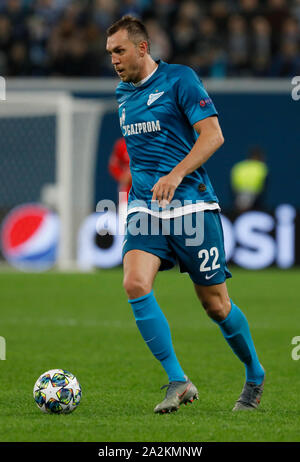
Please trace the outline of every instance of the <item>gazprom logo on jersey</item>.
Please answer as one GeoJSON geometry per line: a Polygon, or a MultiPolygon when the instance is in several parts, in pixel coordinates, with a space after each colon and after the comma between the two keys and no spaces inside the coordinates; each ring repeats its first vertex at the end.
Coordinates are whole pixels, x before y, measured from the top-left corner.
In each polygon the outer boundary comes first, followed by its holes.
{"type": "Polygon", "coordinates": [[[126,113],[126,112],[125,108],[123,108],[120,119],[120,126],[123,132],[123,136],[138,135],[144,133],[154,132],[162,130],[161,129],[160,122],[159,120],[155,120],[144,122],[139,122],[125,125],[126,113]]]}
{"type": "Polygon", "coordinates": [[[159,119],[154,121],[140,122],[123,126],[123,134],[124,136],[137,135],[144,133],[154,132],[162,130],[161,129],[160,123],[159,119]]]}
{"type": "Polygon", "coordinates": [[[3,255],[10,264],[23,271],[44,271],[53,266],[56,261],[59,238],[59,216],[44,206],[39,204],[24,204],[13,209],[5,219],[2,226],[1,241],[3,255]]]}

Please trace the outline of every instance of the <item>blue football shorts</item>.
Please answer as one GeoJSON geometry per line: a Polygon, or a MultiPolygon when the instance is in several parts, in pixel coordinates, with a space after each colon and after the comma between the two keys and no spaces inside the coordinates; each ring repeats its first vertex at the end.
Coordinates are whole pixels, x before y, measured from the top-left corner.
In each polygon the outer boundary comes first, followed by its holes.
{"type": "Polygon", "coordinates": [[[176,218],[166,219],[158,218],[144,212],[136,212],[128,215],[126,223],[122,254],[123,258],[128,251],[136,249],[150,253],[159,257],[161,261],[160,271],[170,269],[178,263],[181,273],[188,273],[192,281],[196,284],[205,286],[223,283],[226,279],[232,276],[226,265],[223,232],[219,211],[205,211],[203,212],[196,212],[176,218]]]}

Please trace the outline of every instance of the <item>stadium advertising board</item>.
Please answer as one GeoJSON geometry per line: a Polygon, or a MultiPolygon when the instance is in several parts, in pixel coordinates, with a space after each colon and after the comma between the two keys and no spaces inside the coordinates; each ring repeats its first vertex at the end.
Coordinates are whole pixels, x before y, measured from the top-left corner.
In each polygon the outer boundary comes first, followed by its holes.
{"type": "MultiPolygon", "coordinates": [[[[234,217],[221,214],[227,262],[235,264],[243,268],[254,270],[262,269],[274,265],[283,269],[300,264],[299,242],[300,238],[299,215],[294,207],[288,204],[281,204],[271,213],[260,211],[249,211],[234,217]]],[[[4,222],[2,227],[1,240],[2,252],[8,263],[23,271],[44,271],[54,266],[57,260],[59,239],[59,218],[49,210],[38,204],[25,204],[11,211],[4,222]]],[[[120,218],[118,213],[110,211],[105,213],[93,213],[85,219],[78,230],[77,249],[77,267],[84,271],[94,268],[110,268],[120,265],[123,241],[123,235],[119,233],[119,224],[120,218]]]]}

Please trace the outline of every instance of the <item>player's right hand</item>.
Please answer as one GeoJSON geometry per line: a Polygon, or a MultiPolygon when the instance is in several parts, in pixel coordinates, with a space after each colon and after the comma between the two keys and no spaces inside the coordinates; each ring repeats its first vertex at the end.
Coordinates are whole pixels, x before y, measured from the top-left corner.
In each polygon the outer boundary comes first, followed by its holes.
{"type": "Polygon", "coordinates": [[[176,188],[178,187],[182,180],[182,177],[175,173],[171,171],[169,174],[162,177],[155,183],[151,190],[153,193],[152,197],[152,201],[158,201],[158,205],[164,209],[171,201],[173,199],[176,188]]]}

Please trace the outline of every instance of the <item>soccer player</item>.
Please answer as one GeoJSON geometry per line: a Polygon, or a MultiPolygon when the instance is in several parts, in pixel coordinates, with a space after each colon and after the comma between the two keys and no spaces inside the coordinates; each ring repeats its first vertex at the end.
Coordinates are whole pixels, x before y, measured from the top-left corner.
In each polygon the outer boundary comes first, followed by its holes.
{"type": "Polygon", "coordinates": [[[154,413],[164,413],[177,410],[181,404],[198,398],[198,390],[184,372],[175,354],[168,323],[154,295],[153,283],[158,271],[172,268],[178,261],[181,272],[188,272],[200,301],[207,313],[218,325],[226,341],[245,366],[246,380],[241,394],[232,410],[252,410],[258,407],[263,390],[265,373],[257,355],[246,318],[240,309],[229,297],[225,280],[231,275],[226,266],[222,228],[220,220],[218,200],[203,165],[224,142],[215,107],[195,72],[185,65],[170,65],[160,60],[156,62],[151,58],[148,33],[141,21],[130,16],[125,16],[108,28],[106,47],[114,67],[121,81],[116,90],[122,134],[125,138],[130,161],[132,187],[129,194],[127,224],[123,248],[124,285],[139,330],[148,347],[167,373],[169,382],[164,400],[155,407],[154,413]],[[199,238],[191,245],[188,241],[189,229],[178,232],[175,225],[178,218],[190,223],[196,234],[201,226],[204,242],[199,238]],[[138,222],[150,225],[156,223],[155,232],[137,234],[138,222]],[[157,210],[152,204],[158,204],[157,210]]]}
{"type": "Polygon", "coordinates": [[[132,181],[131,176],[129,165],[129,159],[125,139],[121,136],[114,144],[112,152],[109,159],[109,166],[108,164],[109,171],[113,177],[118,183],[119,192],[123,192],[126,193],[126,198],[128,197],[129,189],[130,191],[132,181]]]}

